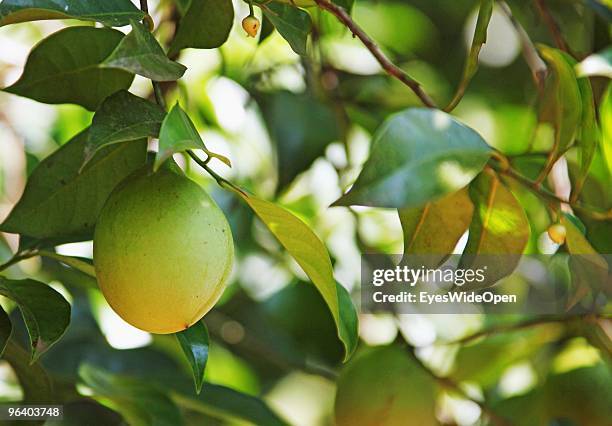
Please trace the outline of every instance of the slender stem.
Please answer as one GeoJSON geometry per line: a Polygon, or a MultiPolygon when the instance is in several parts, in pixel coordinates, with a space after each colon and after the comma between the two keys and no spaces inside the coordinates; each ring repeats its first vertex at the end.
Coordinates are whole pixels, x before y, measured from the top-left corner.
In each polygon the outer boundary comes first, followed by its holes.
{"type": "Polygon", "coordinates": [[[166,104],[164,98],[163,92],[159,83],[155,81],[151,80],[154,91],[155,99],[159,106],[166,110],[166,104]]]}
{"type": "Polygon", "coordinates": [[[147,0],[140,0],[140,8],[143,12],[148,13],[148,4],[147,0]]]}
{"type": "Polygon", "coordinates": [[[573,56],[568,44],[563,37],[560,30],[559,26],[555,20],[547,5],[545,0],[534,0],[534,2],[539,14],[546,25],[554,40],[557,47],[573,56]]]}
{"type": "Polygon", "coordinates": [[[205,160],[200,159],[193,151],[189,150],[188,149],[187,153],[195,162],[214,178],[219,186],[224,187],[228,187],[240,193],[245,196],[249,196],[243,190],[231,182],[227,180],[219,175],[208,166],[209,159],[205,160]]]}
{"type": "Polygon", "coordinates": [[[386,72],[406,85],[412,90],[425,106],[432,108],[437,108],[436,104],[430,96],[426,93],[418,82],[407,75],[407,73],[389,60],[379,47],[363,30],[351,17],[343,8],[327,0],[315,0],[318,6],[334,15],[339,21],[349,28],[353,35],[359,39],[372,54],[386,72]]]}
{"type": "Polygon", "coordinates": [[[3,264],[0,265],[0,271],[2,271],[22,261],[23,260],[34,257],[38,255],[37,251],[27,251],[29,252],[20,253],[16,253],[13,257],[3,264]]]}

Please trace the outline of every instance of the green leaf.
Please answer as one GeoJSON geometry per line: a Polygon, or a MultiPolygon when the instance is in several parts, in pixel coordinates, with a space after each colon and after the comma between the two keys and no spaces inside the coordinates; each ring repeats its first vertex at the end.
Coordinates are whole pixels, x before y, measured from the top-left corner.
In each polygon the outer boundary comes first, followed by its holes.
{"type": "Polygon", "coordinates": [[[61,255],[57,253],[49,251],[44,250],[40,250],[36,253],[39,255],[47,258],[56,260],[93,278],[96,278],[95,269],[91,260],[90,259],[70,256],[61,255]]]}
{"type": "Polygon", "coordinates": [[[154,170],[157,170],[162,164],[166,160],[176,153],[191,149],[200,149],[207,150],[192,121],[178,103],[177,103],[166,116],[161,127],[159,139],[159,149],[155,159],[154,170]]]}
{"type": "Polygon", "coordinates": [[[445,110],[449,111],[455,108],[462,98],[471,80],[476,73],[479,62],[479,54],[482,47],[486,42],[488,26],[492,15],[494,0],[481,0],[479,12],[475,30],[469,53],[467,58],[462,77],[455,95],[445,110]]]}
{"type": "Polygon", "coordinates": [[[612,175],[612,84],[609,84],[601,102],[599,112],[602,131],[602,140],[601,147],[603,156],[609,172],[612,175]]]}
{"type": "Polygon", "coordinates": [[[426,203],[463,188],[481,171],[489,158],[491,149],[478,133],[443,112],[425,108],[411,108],[394,115],[386,121],[376,133],[373,139],[371,153],[353,187],[332,205],[339,206],[358,205],[390,208],[419,207],[426,203]]]}
{"type": "Polygon", "coordinates": [[[61,420],[48,419],[43,426],[77,426],[90,425],[119,426],[125,426],[125,422],[119,414],[108,408],[89,399],[82,399],[66,403],[63,408],[63,415],[61,420]]]}
{"type": "Polygon", "coordinates": [[[93,111],[108,96],[119,90],[129,88],[133,79],[133,75],[124,71],[115,69],[103,69],[98,66],[114,49],[123,37],[121,32],[107,28],[81,27],[70,27],[54,33],[35,46],[28,57],[23,74],[18,81],[4,91],[36,100],[40,102],[53,104],[74,103],[93,111]]]}
{"type": "Polygon", "coordinates": [[[285,209],[270,202],[236,191],[239,196],[246,202],[281,244],[297,262],[312,281],[322,296],[331,312],[335,322],[339,337],[345,348],[345,360],[349,359],[358,344],[358,320],[354,306],[346,289],[335,281],[331,261],[326,248],[323,243],[304,222],[285,209]]]}
{"type": "Polygon", "coordinates": [[[600,76],[610,78],[612,78],[612,46],[608,46],[608,47],[597,53],[592,54],[574,66],[576,73],[579,77],[587,77],[600,76]]]}
{"type": "Polygon", "coordinates": [[[439,266],[453,251],[458,241],[466,231],[472,218],[473,206],[466,189],[464,189],[433,202],[428,203],[420,208],[411,208],[399,209],[399,216],[403,231],[404,239],[404,255],[425,254],[424,258],[432,268],[439,266]]]}
{"type": "Polygon", "coordinates": [[[32,350],[31,357],[32,362],[36,361],[39,357],[61,338],[70,322],[70,305],[58,292],[45,284],[31,279],[21,280],[11,280],[0,277],[0,294],[14,301],[20,309],[29,333],[32,350]]]}
{"type": "Polygon", "coordinates": [[[133,172],[145,164],[146,158],[146,142],[109,146],[100,151],[80,174],[79,169],[84,157],[84,151],[89,133],[85,130],[40,163],[31,174],[21,198],[0,228],[4,232],[18,233],[39,239],[53,239],[56,244],[91,239],[98,214],[107,198],[116,185],[133,172]]]}
{"type": "Polygon", "coordinates": [[[290,184],[297,175],[311,166],[314,160],[323,155],[327,146],[341,137],[336,115],[330,107],[305,94],[300,95],[285,91],[281,91],[264,98],[262,103],[264,115],[270,134],[276,145],[278,154],[279,187],[283,188],[290,184]]]}
{"type": "Polygon", "coordinates": [[[221,46],[227,39],[233,24],[234,12],[231,0],[191,0],[189,7],[180,22],[177,33],[170,47],[169,56],[173,56],[182,49],[189,48],[211,49],[221,46]]]}
{"type": "Polygon", "coordinates": [[[176,334],[176,336],[184,353],[187,358],[192,369],[197,393],[200,394],[204,381],[204,377],[206,365],[208,360],[209,348],[209,337],[208,330],[204,322],[200,320],[189,328],[176,334]]]}
{"type": "Polygon", "coordinates": [[[439,424],[435,415],[437,386],[433,378],[420,367],[407,352],[398,346],[381,346],[383,347],[369,348],[359,354],[344,368],[338,380],[335,404],[335,418],[337,426],[370,425],[390,425],[411,424],[423,426],[439,424]]]}
{"type": "Polygon", "coordinates": [[[117,68],[132,73],[140,75],[155,81],[175,81],[182,77],[186,70],[186,67],[168,58],[155,38],[142,24],[136,21],[131,21],[132,32],[123,38],[116,48],[106,60],[101,64],[102,68],[117,68]]]}
{"type": "Polygon", "coordinates": [[[86,1],[78,0],[5,0],[0,3],[0,26],[29,21],[72,18],[87,21],[99,22],[107,26],[122,26],[128,24],[130,19],[141,20],[145,15],[128,0],[90,0],[86,1]]]}
{"type": "Polygon", "coordinates": [[[109,145],[141,139],[148,137],[158,137],[162,122],[166,114],[163,108],[154,103],[122,90],[107,98],[96,112],[93,118],[85,149],[85,158],[82,168],[90,161],[99,150],[109,145]]]}
{"type": "Polygon", "coordinates": [[[149,384],[145,381],[113,374],[88,364],[83,364],[79,370],[79,375],[85,384],[92,389],[96,397],[112,401],[111,407],[123,415],[128,424],[137,426],[154,425],[166,425],[170,426],[183,424],[183,420],[179,409],[169,397],[159,389],[149,384]]]}
{"type": "Polygon", "coordinates": [[[49,404],[56,401],[56,397],[54,390],[53,382],[39,362],[31,362],[30,357],[26,351],[12,338],[6,346],[3,357],[11,366],[17,377],[23,393],[23,402],[30,403],[49,404]]]}
{"type": "Polygon", "coordinates": [[[2,355],[12,332],[12,324],[9,317],[0,305],[0,356],[2,355]]]}
{"type": "Polygon", "coordinates": [[[567,61],[562,51],[542,45],[540,45],[539,50],[543,58],[547,63],[552,74],[546,86],[541,116],[546,121],[551,123],[555,131],[554,143],[549,156],[554,162],[575,139],[582,117],[582,100],[579,86],[573,68],[567,61]]]}
{"type": "Polygon", "coordinates": [[[462,268],[486,268],[485,282],[479,283],[479,287],[489,286],[511,273],[515,269],[526,246],[530,235],[530,226],[523,208],[508,188],[507,189],[493,170],[486,169],[478,176],[470,186],[469,193],[474,205],[474,213],[469,229],[469,236],[467,244],[460,262],[462,268]],[[485,256],[487,255],[504,255],[502,256],[485,256]]]}
{"type": "Polygon", "coordinates": [[[308,13],[296,7],[280,3],[273,2],[264,6],[262,9],[266,17],[270,20],[277,30],[290,45],[294,52],[304,57],[307,53],[307,43],[308,35],[312,29],[312,21],[308,13]]]}

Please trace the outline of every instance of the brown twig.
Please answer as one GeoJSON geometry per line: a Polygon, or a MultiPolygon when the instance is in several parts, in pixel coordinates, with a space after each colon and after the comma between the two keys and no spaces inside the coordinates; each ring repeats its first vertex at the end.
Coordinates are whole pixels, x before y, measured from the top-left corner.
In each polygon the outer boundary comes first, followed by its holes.
{"type": "Polygon", "coordinates": [[[568,44],[563,37],[560,30],[559,26],[552,15],[547,5],[545,0],[533,0],[540,16],[548,28],[548,29],[552,36],[557,47],[573,56],[574,56],[570,49],[568,44]]]}
{"type": "Polygon", "coordinates": [[[410,88],[426,107],[437,108],[436,104],[430,96],[426,93],[418,82],[407,75],[407,73],[389,60],[379,47],[348,14],[345,9],[327,0],[315,0],[318,6],[332,14],[352,32],[353,36],[357,37],[372,54],[387,73],[400,81],[410,88]]]}

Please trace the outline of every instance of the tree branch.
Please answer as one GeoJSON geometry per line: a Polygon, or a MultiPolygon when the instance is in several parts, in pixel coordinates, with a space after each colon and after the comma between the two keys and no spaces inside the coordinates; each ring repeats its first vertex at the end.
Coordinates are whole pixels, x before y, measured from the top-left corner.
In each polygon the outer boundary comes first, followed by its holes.
{"type": "Polygon", "coordinates": [[[408,76],[406,72],[390,61],[378,46],[348,14],[345,9],[327,0],[315,0],[318,6],[332,14],[352,32],[353,36],[359,38],[364,45],[372,54],[387,73],[400,81],[410,88],[426,107],[437,108],[436,104],[433,100],[423,89],[417,81],[408,76]]]}
{"type": "Polygon", "coordinates": [[[534,0],[535,5],[541,18],[547,26],[549,31],[551,34],[557,47],[573,56],[568,44],[565,40],[562,35],[559,27],[557,23],[551,13],[545,1],[546,0],[534,0]]]}

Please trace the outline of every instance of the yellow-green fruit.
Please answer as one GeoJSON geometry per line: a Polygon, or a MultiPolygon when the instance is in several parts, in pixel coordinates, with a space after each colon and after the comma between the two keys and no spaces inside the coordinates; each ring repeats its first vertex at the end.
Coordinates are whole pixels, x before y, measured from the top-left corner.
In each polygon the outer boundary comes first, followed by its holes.
{"type": "Polygon", "coordinates": [[[254,16],[248,16],[242,20],[242,25],[243,28],[249,37],[254,37],[257,35],[260,26],[260,22],[259,19],[254,16]]]}
{"type": "Polygon", "coordinates": [[[548,234],[551,240],[557,244],[561,245],[565,242],[566,234],[566,228],[561,224],[554,224],[548,228],[548,234]]]}
{"type": "Polygon", "coordinates": [[[109,197],[99,217],[94,236],[94,264],[99,285],[106,299],[115,312],[131,325],[148,332],[164,334],[184,330],[196,322],[213,307],[223,292],[233,261],[233,242],[230,228],[224,214],[206,192],[194,182],[172,168],[163,168],[155,174],[144,172],[127,179],[109,197]]]}

